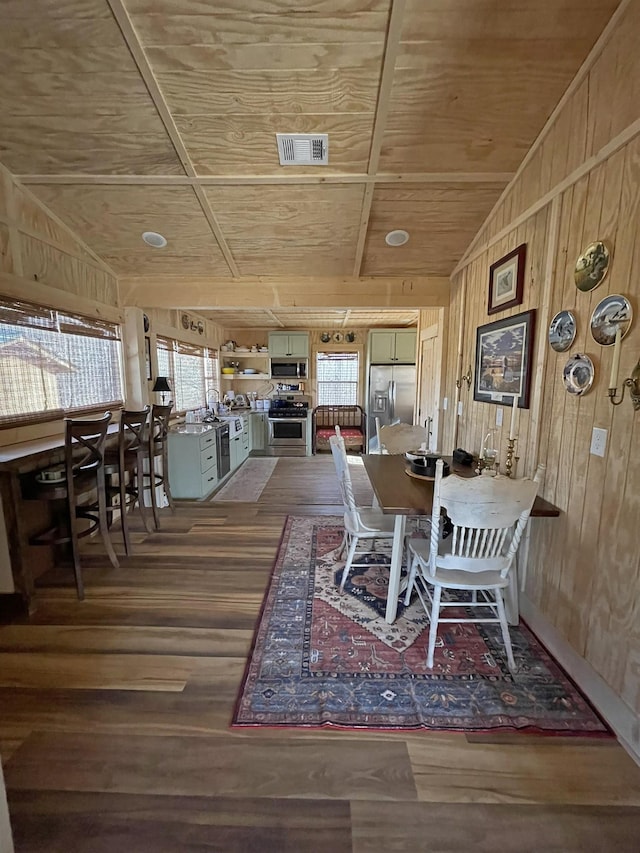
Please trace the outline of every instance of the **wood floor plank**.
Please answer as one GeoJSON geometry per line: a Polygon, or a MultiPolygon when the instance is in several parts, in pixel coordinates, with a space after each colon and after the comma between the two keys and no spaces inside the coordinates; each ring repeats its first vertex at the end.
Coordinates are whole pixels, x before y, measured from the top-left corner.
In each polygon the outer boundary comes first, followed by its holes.
{"type": "Polygon", "coordinates": [[[155,655],[179,654],[188,656],[227,657],[244,657],[248,653],[252,638],[252,630],[190,628],[178,628],[166,626],[121,626],[116,630],[109,626],[15,624],[0,626],[0,652],[72,652],[78,656],[91,652],[112,653],[116,652],[155,655]]]}
{"type": "Polygon", "coordinates": [[[523,745],[468,744],[463,736],[458,742],[439,745],[426,739],[422,743],[414,739],[408,744],[419,800],[431,802],[610,804],[640,806],[640,769],[622,749],[587,749],[565,743],[555,743],[555,739],[541,737],[537,746],[523,745]],[[605,789],[602,784],[603,775],[608,781],[605,789]]]}
{"type": "Polygon", "coordinates": [[[139,853],[188,853],[205,850],[210,853],[314,853],[321,849],[334,853],[351,853],[350,814],[348,803],[333,800],[196,797],[157,797],[140,795],[40,792],[11,792],[10,801],[16,832],[16,848],[22,853],[111,853],[118,850],[139,853]]]}
{"type": "Polygon", "coordinates": [[[16,653],[0,653],[0,687],[14,687],[31,688],[58,687],[78,689],[125,690],[182,691],[194,667],[193,659],[184,656],[119,654],[100,655],[88,653],[80,655],[53,653],[34,653],[27,655],[16,653]]]}
{"type": "Polygon", "coordinates": [[[143,736],[117,736],[33,733],[13,755],[5,768],[7,788],[22,790],[100,791],[181,796],[238,796],[331,799],[405,800],[415,799],[416,793],[405,745],[400,742],[382,741],[375,750],[361,750],[356,739],[344,738],[339,741],[307,740],[297,742],[293,748],[290,740],[279,738],[268,741],[240,740],[231,741],[224,737],[199,738],[143,736]]]}
{"type": "Polygon", "coordinates": [[[548,853],[637,853],[640,834],[640,809],[628,807],[568,806],[543,806],[466,804],[462,814],[459,804],[353,802],[352,810],[353,853],[412,853],[423,850],[435,853],[459,853],[466,850],[475,853],[522,853],[533,850],[548,853]]]}

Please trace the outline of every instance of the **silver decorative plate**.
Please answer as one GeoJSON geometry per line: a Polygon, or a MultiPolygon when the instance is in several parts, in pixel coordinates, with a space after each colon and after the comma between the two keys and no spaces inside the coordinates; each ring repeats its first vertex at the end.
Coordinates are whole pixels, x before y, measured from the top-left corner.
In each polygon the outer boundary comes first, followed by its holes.
{"type": "Polygon", "coordinates": [[[631,304],[623,295],[611,294],[600,301],[593,312],[590,323],[592,336],[597,343],[603,346],[608,346],[614,344],[617,327],[621,327],[621,335],[623,339],[631,325],[633,314],[631,304]]]}
{"type": "Polygon", "coordinates": [[[557,313],[551,322],[549,329],[549,343],[552,349],[557,352],[566,352],[572,345],[576,335],[576,321],[572,312],[564,310],[557,313]]]}
{"type": "Polygon", "coordinates": [[[576,396],[580,396],[586,393],[592,386],[595,372],[593,363],[587,354],[576,354],[569,358],[563,370],[563,379],[566,390],[571,394],[576,396]]]}

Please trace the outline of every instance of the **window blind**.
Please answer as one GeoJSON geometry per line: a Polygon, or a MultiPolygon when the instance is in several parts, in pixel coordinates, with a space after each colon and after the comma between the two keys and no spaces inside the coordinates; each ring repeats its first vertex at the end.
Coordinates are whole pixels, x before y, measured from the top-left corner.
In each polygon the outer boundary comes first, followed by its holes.
{"type": "Polygon", "coordinates": [[[86,317],[18,300],[0,298],[0,427],[39,422],[98,409],[123,406],[122,371],[119,325],[97,318],[86,317]]]}
{"type": "Polygon", "coordinates": [[[184,411],[205,406],[207,402],[207,392],[214,388],[218,390],[217,350],[212,349],[165,337],[157,337],[157,353],[159,374],[169,378],[177,411],[184,411]]]}

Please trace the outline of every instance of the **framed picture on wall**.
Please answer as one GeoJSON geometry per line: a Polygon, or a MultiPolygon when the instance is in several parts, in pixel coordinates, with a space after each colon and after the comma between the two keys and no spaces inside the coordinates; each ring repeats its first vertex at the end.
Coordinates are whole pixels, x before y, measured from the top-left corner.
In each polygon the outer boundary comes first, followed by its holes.
{"type": "Polygon", "coordinates": [[[524,277],[526,254],[526,244],[522,244],[490,266],[489,279],[488,314],[492,314],[520,304],[523,300],[524,277]]]}
{"type": "Polygon", "coordinates": [[[145,335],[145,353],[146,375],[147,380],[151,380],[152,378],[151,348],[150,343],[150,338],[145,335]]]}
{"type": "Polygon", "coordinates": [[[476,341],[476,355],[474,377],[474,400],[511,406],[514,393],[518,396],[520,408],[529,408],[533,343],[535,328],[535,309],[478,327],[476,341]]]}

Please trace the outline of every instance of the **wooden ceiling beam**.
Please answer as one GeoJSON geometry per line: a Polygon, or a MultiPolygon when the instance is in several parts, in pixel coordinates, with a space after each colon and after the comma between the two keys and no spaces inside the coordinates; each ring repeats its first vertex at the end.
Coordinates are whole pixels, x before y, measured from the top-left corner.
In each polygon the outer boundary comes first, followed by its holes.
{"type": "MultiPolygon", "coordinates": [[[[396,59],[399,53],[406,0],[392,0],[384,56],[369,157],[368,175],[376,175],[389,111],[396,59]]],[[[361,269],[373,197],[374,184],[368,184],[363,197],[354,265],[354,276],[359,276],[361,269]]]]}
{"type": "MultiPolygon", "coordinates": [[[[180,161],[187,175],[192,178],[196,178],[196,172],[188,152],[151,67],[129,15],[121,0],[107,0],[129,50],[146,86],[180,161]]],[[[216,218],[215,214],[202,188],[195,183],[193,189],[211,230],[228,265],[233,276],[240,276],[237,265],[216,218]]]]}
{"type": "Polygon", "coordinates": [[[359,183],[369,184],[420,183],[473,184],[478,183],[503,184],[508,182],[513,178],[514,172],[449,172],[411,173],[401,174],[380,172],[376,174],[355,173],[351,174],[291,175],[232,175],[210,176],[168,175],[142,175],[108,174],[102,175],[72,174],[24,174],[15,176],[23,184],[80,185],[165,185],[187,186],[268,185],[350,184],[359,183]]]}
{"type": "Polygon", "coordinates": [[[281,309],[366,309],[371,310],[395,308],[411,309],[449,305],[450,282],[447,276],[427,276],[410,278],[388,277],[249,277],[237,279],[202,276],[151,276],[125,277],[118,279],[121,304],[151,308],[174,308],[197,311],[230,308],[241,310],[260,309],[278,314],[281,309]]]}

